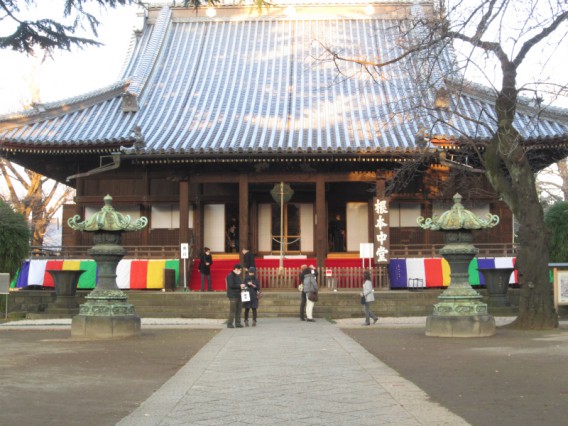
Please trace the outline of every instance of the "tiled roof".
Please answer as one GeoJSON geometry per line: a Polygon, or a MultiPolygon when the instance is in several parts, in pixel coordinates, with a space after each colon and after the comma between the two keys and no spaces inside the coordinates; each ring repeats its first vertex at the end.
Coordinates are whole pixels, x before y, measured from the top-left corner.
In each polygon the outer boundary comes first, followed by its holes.
{"type": "MultiPolygon", "coordinates": [[[[324,46],[344,46],[343,55],[385,59],[397,53],[397,28],[405,23],[392,16],[369,17],[350,8],[335,18],[325,15],[302,19],[246,16],[210,19],[188,14],[178,19],[170,8],[165,7],[146,26],[124,71],[123,79],[111,87],[93,94],[43,106],[44,111],[0,117],[0,142],[13,146],[75,148],[134,142],[133,129],[140,127],[146,154],[207,155],[290,153],[294,154],[313,153],[332,154],[404,152],[416,149],[417,134],[453,138],[466,135],[479,139],[490,138],[494,124],[491,95],[473,86],[453,99],[459,113],[451,114],[443,110],[421,109],[416,100],[434,103],[433,94],[422,95],[413,75],[416,71],[409,62],[396,64],[374,79],[357,65],[342,63],[343,74],[339,74],[334,63],[328,60],[324,46]],[[133,112],[123,112],[123,98],[126,94],[137,102],[133,112]],[[475,126],[460,115],[478,117],[490,127],[475,126]]],[[[516,127],[525,139],[543,140],[568,136],[568,117],[564,111],[537,115],[532,110],[520,107],[516,127]]],[[[437,70],[441,81],[451,86],[451,78],[447,71],[437,70]]]]}

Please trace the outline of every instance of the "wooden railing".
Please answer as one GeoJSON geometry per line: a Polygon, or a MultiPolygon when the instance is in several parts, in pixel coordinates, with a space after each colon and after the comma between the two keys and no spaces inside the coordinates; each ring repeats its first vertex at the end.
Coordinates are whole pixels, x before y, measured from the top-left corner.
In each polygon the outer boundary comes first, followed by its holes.
{"type": "MultiPolygon", "coordinates": [[[[71,247],[32,247],[30,254],[30,258],[65,259],[83,259],[90,258],[88,251],[93,246],[73,246],[71,247]]],[[[180,246],[123,246],[127,251],[125,258],[134,259],[179,259],[180,255],[180,246]]],[[[192,250],[193,245],[190,245],[190,258],[195,256],[192,250]]]]}
{"type": "MultiPolygon", "coordinates": [[[[318,274],[318,284],[321,290],[361,290],[363,282],[363,267],[337,267],[335,268],[317,268],[318,274]],[[328,277],[326,273],[332,273],[328,277]]],[[[295,290],[300,283],[299,276],[299,270],[296,268],[284,268],[281,270],[278,268],[257,268],[257,275],[263,290],[288,291],[295,290]]],[[[389,289],[388,267],[384,266],[371,268],[371,274],[373,281],[374,287],[378,289],[389,289]]]]}
{"type": "MultiPolygon", "coordinates": [[[[178,245],[171,245],[169,246],[124,246],[127,250],[127,254],[124,258],[135,258],[144,259],[148,258],[161,259],[178,259],[180,255],[180,249],[178,245]]],[[[32,247],[31,253],[31,257],[36,258],[48,258],[71,259],[90,258],[87,252],[92,246],[56,247],[43,247],[32,247]]],[[[444,244],[425,245],[427,244],[408,244],[404,245],[394,244],[390,246],[391,258],[409,258],[432,257],[440,257],[439,250],[444,244]]],[[[478,257],[513,257],[517,255],[518,245],[514,244],[490,244],[476,243],[475,245],[479,250],[478,257]]],[[[191,250],[190,259],[196,256],[195,252],[191,250]]],[[[192,244],[189,248],[193,248],[192,244]]]]}
{"type": "MultiPolygon", "coordinates": [[[[390,258],[403,258],[440,257],[439,251],[445,244],[432,244],[428,245],[424,244],[417,244],[397,245],[391,244],[390,249],[390,258]]],[[[479,249],[478,257],[513,257],[517,255],[518,248],[518,244],[502,244],[480,243],[474,243],[475,247],[479,249]]]]}

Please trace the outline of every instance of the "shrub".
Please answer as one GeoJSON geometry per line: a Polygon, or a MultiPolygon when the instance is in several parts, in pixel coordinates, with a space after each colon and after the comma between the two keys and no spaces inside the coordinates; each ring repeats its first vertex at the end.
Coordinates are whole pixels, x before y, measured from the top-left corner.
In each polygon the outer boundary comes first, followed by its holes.
{"type": "Polygon", "coordinates": [[[12,278],[21,266],[22,262],[28,255],[30,248],[30,231],[25,218],[22,214],[17,213],[6,203],[0,199],[0,272],[8,272],[12,278]]]}
{"type": "Polygon", "coordinates": [[[562,201],[555,204],[548,209],[545,215],[545,222],[550,233],[548,245],[550,262],[564,263],[568,261],[568,202],[562,201]]]}

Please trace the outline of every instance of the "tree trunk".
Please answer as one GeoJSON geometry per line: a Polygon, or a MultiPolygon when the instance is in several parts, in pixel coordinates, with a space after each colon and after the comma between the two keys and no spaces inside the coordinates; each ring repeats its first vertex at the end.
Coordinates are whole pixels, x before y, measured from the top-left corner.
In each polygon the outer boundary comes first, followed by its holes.
{"type": "Polygon", "coordinates": [[[519,238],[520,248],[517,258],[517,268],[519,272],[519,282],[521,286],[521,294],[519,306],[519,315],[512,326],[525,329],[546,329],[558,327],[558,316],[555,310],[553,300],[553,288],[549,280],[548,253],[548,241],[543,211],[538,199],[538,195],[534,183],[534,178],[529,167],[527,171],[525,167],[519,166],[515,174],[524,177],[511,195],[519,200],[517,205],[523,205],[522,209],[517,208],[518,212],[514,212],[520,222],[519,238]]]}
{"type": "Polygon", "coordinates": [[[531,329],[549,329],[558,327],[558,316],[554,307],[552,287],[549,280],[547,234],[542,206],[539,202],[535,177],[521,144],[519,135],[513,126],[516,102],[516,90],[507,90],[505,84],[496,103],[498,122],[498,130],[486,150],[484,156],[487,177],[509,207],[520,224],[519,237],[520,246],[516,264],[521,292],[518,317],[511,326],[516,328],[531,329]]]}

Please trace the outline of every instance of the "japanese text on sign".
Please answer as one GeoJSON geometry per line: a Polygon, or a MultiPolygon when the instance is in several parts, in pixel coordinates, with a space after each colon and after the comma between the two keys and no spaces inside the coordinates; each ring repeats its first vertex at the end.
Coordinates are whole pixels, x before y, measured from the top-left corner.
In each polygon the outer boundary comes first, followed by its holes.
{"type": "Polygon", "coordinates": [[[382,200],[378,198],[374,198],[374,243],[375,263],[388,263],[389,259],[390,240],[389,223],[389,209],[388,200],[382,200]]]}

